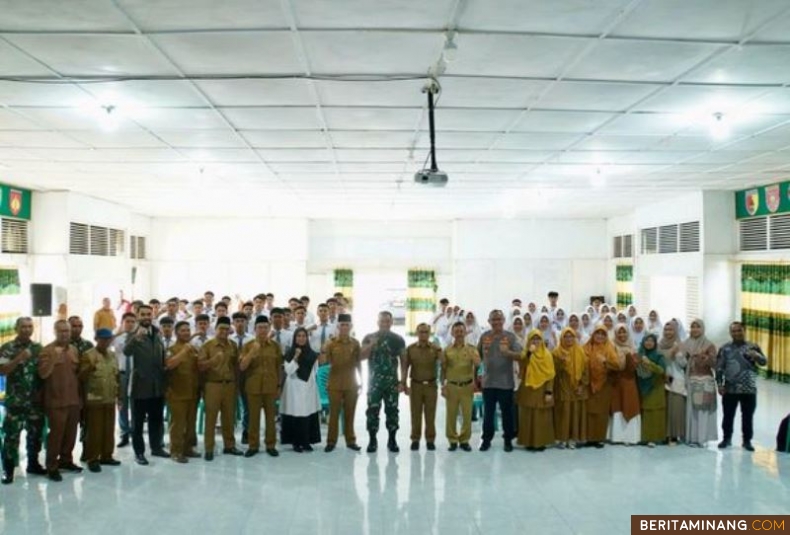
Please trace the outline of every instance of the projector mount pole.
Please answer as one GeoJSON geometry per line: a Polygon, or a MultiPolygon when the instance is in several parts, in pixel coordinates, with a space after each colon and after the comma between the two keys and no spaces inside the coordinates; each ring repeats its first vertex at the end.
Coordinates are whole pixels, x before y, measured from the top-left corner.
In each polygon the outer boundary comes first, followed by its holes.
{"type": "Polygon", "coordinates": [[[434,107],[434,94],[439,92],[439,88],[436,80],[432,80],[423,88],[423,92],[426,92],[428,97],[429,125],[430,147],[430,155],[431,165],[430,169],[433,173],[438,171],[438,166],[436,160],[435,132],[434,107]]]}

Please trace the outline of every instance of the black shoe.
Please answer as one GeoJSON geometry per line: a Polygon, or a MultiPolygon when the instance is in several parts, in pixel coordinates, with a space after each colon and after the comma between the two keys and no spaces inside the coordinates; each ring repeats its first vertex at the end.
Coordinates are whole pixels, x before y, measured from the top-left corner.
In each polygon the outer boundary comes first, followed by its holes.
{"type": "Polygon", "coordinates": [[[122,448],[127,446],[131,443],[128,436],[122,436],[120,442],[115,446],[118,448],[122,448]]]}
{"type": "Polygon", "coordinates": [[[35,464],[28,464],[26,471],[27,474],[36,475],[46,475],[47,473],[46,469],[36,462],[35,464]]]}
{"type": "Polygon", "coordinates": [[[376,435],[371,433],[370,436],[370,441],[368,446],[366,450],[368,454],[369,453],[373,453],[377,451],[378,444],[376,435]]]}
{"type": "Polygon", "coordinates": [[[594,442],[594,447],[597,449],[601,449],[605,446],[603,442],[596,442],[595,444],[594,442]]]}
{"type": "Polygon", "coordinates": [[[92,461],[88,463],[88,469],[89,471],[94,473],[98,473],[102,471],[100,463],[97,461],[92,461]]]}
{"type": "Polygon", "coordinates": [[[456,451],[458,447],[458,444],[456,443],[451,443],[448,449],[448,451],[456,451]]]}
{"type": "Polygon", "coordinates": [[[324,449],[325,452],[328,453],[332,452],[335,448],[336,446],[333,444],[327,444],[324,449]]]}
{"type": "Polygon", "coordinates": [[[307,444],[303,446],[303,450],[306,452],[313,452],[314,450],[314,449],[311,444],[307,444]]]}
{"type": "Polygon", "coordinates": [[[170,453],[163,449],[158,449],[151,452],[151,455],[155,457],[168,458],[170,458],[170,453]]]}
{"type": "Polygon", "coordinates": [[[72,462],[72,463],[61,464],[59,467],[60,470],[64,470],[68,472],[77,473],[81,473],[83,470],[83,468],[77,465],[72,462]]]}
{"type": "Polygon", "coordinates": [[[144,454],[138,454],[136,455],[135,456],[135,462],[140,465],[145,466],[149,465],[149,461],[146,458],[144,454]]]}
{"type": "Polygon", "coordinates": [[[411,451],[418,451],[419,449],[419,442],[417,441],[412,441],[410,447],[411,451]]]}
{"type": "Polygon", "coordinates": [[[542,452],[546,450],[546,447],[544,446],[540,446],[542,447],[537,447],[532,451],[538,452],[542,452]]]}
{"type": "Polygon", "coordinates": [[[490,449],[491,445],[492,444],[488,441],[483,441],[480,446],[479,450],[482,451],[487,451],[490,449]]]}
{"type": "Polygon", "coordinates": [[[14,473],[15,467],[12,462],[8,460],[4,460],[2,464],[3,464],[3,474],[1,482],[5,485],[13,483],[14,479],[14,473]]]}
{"type": "Polygon", "coordinates": [[[436,448],[434,443],[432,442],[428,442],[426,446],[428,451],[435,451],[436,448]]]}
{"type": "Polygon", "coordinates": [[[461,449],[466,452],[471,452],[472,450],[471,446],[467,443],[463,443],[459,445],[461,449]]]}
{"type": "Polygon", "coordinates": [[[387,446],[389,451],[393,453],[397,453],[400,451],[397,443],[396,436],[396,432],[390,432],[389,435],[388,442],[387,446]]]}
{"type": "Polygon", "coordinates": [[[112,458],[105,460],[101,460],[100,463],[102,465],[112,466],[116,466],[121,465],[121,461],[112,458]]]}
{"type": "Polygon", "coordinates": [[[718,445],[718,449],[724,449],[728,448],[731,444],[731,441],[728,439],[723,439],[718,445]]]}
{"type": "Polygon", "coordinates": [[[750,452],[754,452],[754,448],[750,441],[745,441],[742,446],[744,450],[746,450],[750,452]]]}
{"type": "Polygon", "coordinates": [[[48,471],[47,475],[49,480],[53,481],[58,482],[62,481],[62,476],[58,470],[51,470],[53,471],[48,471]]]}
{"type": "Polygon", "coordinates": [[[248,443],[248,430],[247,432],[246,430],[242,432],[241,439],[241,444],[243,445],[247,445],[248,443]]]}
{"type": "Polygon", "coordinates": [[[506,452],[512,452],[513,450],[513,448],[512,441],[508,440],[509,441],[505,441],[504,450],[506,452]]]}
{"type": "Polygon", "coordinates": [[[236,456],[241,456],[245,453],[238,449],[234,446],[235,447],[228,448],[224,448],[223,450],[223,454],[233,455],[236,456]]]}
{"type": "Polygon", "coordinates": [[[214,460],[214,454],[213,452],[209,452],[207,451],[204,455],[204,459],[209,462],[214,460]]]}
{"type": "Polygon", "coordinates": [[[250,458],[258,454],[260,452],[256,449],[249,449],[244,453],[244,457],[246,458],[250,458]]]}
{"type": "Polygon", "coordinates": [[[304,450],[302,446],[297,444],[298,445],[293,445],[293,451],[297,453],[301,453],[305,451],[304,450]]]}
{"type": "Polygon", "coordinates": [[[267,448],[266,451],[266,453],[272,457],[278,457],[279,455],[279,451],[274,448],[267,448]]]}
{"type": "Polygon", "coordinates": [[[347,448],[354,451],[358,452],[361,451],[361,447],[359,445],[355,444],[347,444],[347,448]]]}

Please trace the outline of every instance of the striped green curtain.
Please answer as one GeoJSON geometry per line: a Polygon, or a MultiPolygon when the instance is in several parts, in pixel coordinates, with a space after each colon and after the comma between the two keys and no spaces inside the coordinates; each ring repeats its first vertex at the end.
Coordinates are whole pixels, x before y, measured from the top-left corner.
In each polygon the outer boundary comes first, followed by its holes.
{"type": "Polygon", "coordinates": [[[436,309],[436,296],[437,288],[435,271],[431,270],[419,270],[415,269],[408,271],[408,284],[406,304],[406,321],[407,333],[410,335],[415,335],[417,325],[424,322],[430,324],[434,313],[436,309]]]}
{"type": "Polygon", "coordinates": [[[768,357],[768,364],[765,375],[783,382],[790,382],[790,264],[743,264],[741,272],[741,287],[742,321],[746,327],[747,339],[759,345],[768,357]]]}
{"type": "Polygon", "coordinates": [[[633,265],[629,264],[616,265],[616,303],[619,309],[633,304],[633,265]]]}
{"type": "Polygon", "coordinates": [[[353,270],[349,269],[334,269],[334,280],[335,292],[341,292],[346,300],[348,309],[353,309],[353,270]]]}

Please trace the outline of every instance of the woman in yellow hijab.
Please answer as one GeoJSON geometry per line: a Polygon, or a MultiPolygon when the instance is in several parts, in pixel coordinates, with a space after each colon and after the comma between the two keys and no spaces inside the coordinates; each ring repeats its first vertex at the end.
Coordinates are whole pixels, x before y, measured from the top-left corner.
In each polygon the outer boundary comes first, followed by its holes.
{"type": "Polygon", "coordinates": [[[552,354],[546,347],[541,330],[533,329],[527,337],[527,343],[521,357],[520,366],[520,383],[517,394],[519,424],[517,442],[531,451],[543,451],[549,445],[554,443],[553,409],[554,403],[553,393],[555,374],[555,368],[552,354]]]}
{"type": "Polygon", "coordinates": [[[574,449],[576,445],[587,442],[586,419],[586,401],[589,395],[589,370],[586,355],[573,328],[567,326],[560,334],[559,344],[553,352],[556,374],[553,391],[555,400],[554,415],[554,426],[556,439],[560,448],[568,447],[574,449]]]}
{"type": "Polygon", "coordinates": [[[612,390],[611,374],[620,369],[619,359],[615,348],[609,337],[607,328],[602,324],[598,324],[595,328],[590,339],[584,346],[584,351],[588,359],[590,383],[590,396],[587,402],[587,432],[588,444],[598,448],[603,448],[607,435],[609,424],[612,390]]]}

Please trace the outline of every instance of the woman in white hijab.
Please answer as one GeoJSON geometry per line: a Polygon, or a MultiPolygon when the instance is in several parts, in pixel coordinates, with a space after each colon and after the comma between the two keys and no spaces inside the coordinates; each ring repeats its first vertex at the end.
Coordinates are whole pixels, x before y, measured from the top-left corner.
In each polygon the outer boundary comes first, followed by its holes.
{"type": "Polygon", "coordinates": [[[576,335],[578,342],[582,345],[586,342],[589,337],[586,335],[582,327],[580,317],[577,313],[573,313],[568,316],[568,328],[572,329],[576,335]]]}
{"type": "Polygon", "coordinates": [[[534,326],[532,314],[529,312],[525,312],[523,316],[524,324],[524,328],[527,333],[536,327],[534,326]]]}
{"type": "Polygon", "coordinates": [[[688,335],[682,321],[676,318],[672,318],[670,321],[675,325],[678,337],[680,341],[685,341],[688,337],[688,335]]]}
{"type": "Polygon", "coordinates": [[[604,315],[601,323],[602,323],[607,333],[609,339],[613,341],[615,337],[615,318],[611,313],[607,313],[609,314],[604,315]]]}
{"type": "Polygon", "coordinates": [[[717,352],[716,346],[705,336],[705,325],[701,319],[694,319],[690,325],[690,337],[681,344],[681,351],[687,355],[686,377],[687,381],[687,397],[686,438],[689,446],[705,447],[707,442],[717,440],[717,401],[715,375],[717,352]]]}
{"type": "Polygon", "coordinates": [[[581,331],[588,340],[591,335],[594,327],[593,314],[585,312],[580,316],[581,322],[581,331]]]}
{"type": "Polygon", "coordinates": [[[568,317],[567,319],[565,312],[562,308],[557,308],[554,314],[553,327],[558,333],[567,326],[568,317]]]}
{"type": "Polygon", "coordinates": [[[550,316],[546,313],[540,314],[540,316],[537,328],[540,330],[547,348],[551,351],[557,346],[557,334],[552,326],[550,316]]]}
{"type": "Polygon", "coordinates": [[[616,316],[616,321],[617,325],[622,325],[629,326],[629,321],[627,315],[623,312],[619,312],[616,316]]]}
{"type": "Polygon", "coordinates": [[[467,344],[477,347],[482,334],[482,330],[477,321],[473,312],[469,311],[466,315],[464,320],[467,333],[465,339],[467,344]]]}
{"type": "Polygon", "coordinates": [[[630,305],[629,305],[627,309],[627,313],[629,324],[632,324],[634,320],[638,317],[638,313],[636,307],[632,304],[630,305]]]}
{"type": "Polygon", "coordinates": [[[510,329],[516,337],[520,345],[523,347],[525,342],[528,331],[525,330],[524,320],[519,316],[515,316],[512,321],[512,324],[510,329]]]}
{"type": "Polygon", "coordinates": [[[663,335],[663,325],[661,321],[660,317],[656,310],[651,310],[648,315],[648,320],[646,328],[647,332],[654,334],[659,338],[663,335]]]}
{"type": "Polygon", "coordinates": [[[636,316],[631,323],[630,332],[632,340],[634,344],[637,348],[641,346],[642,340],[647,333],[646,326],[644,319],[640,316],[636,316]]]}

